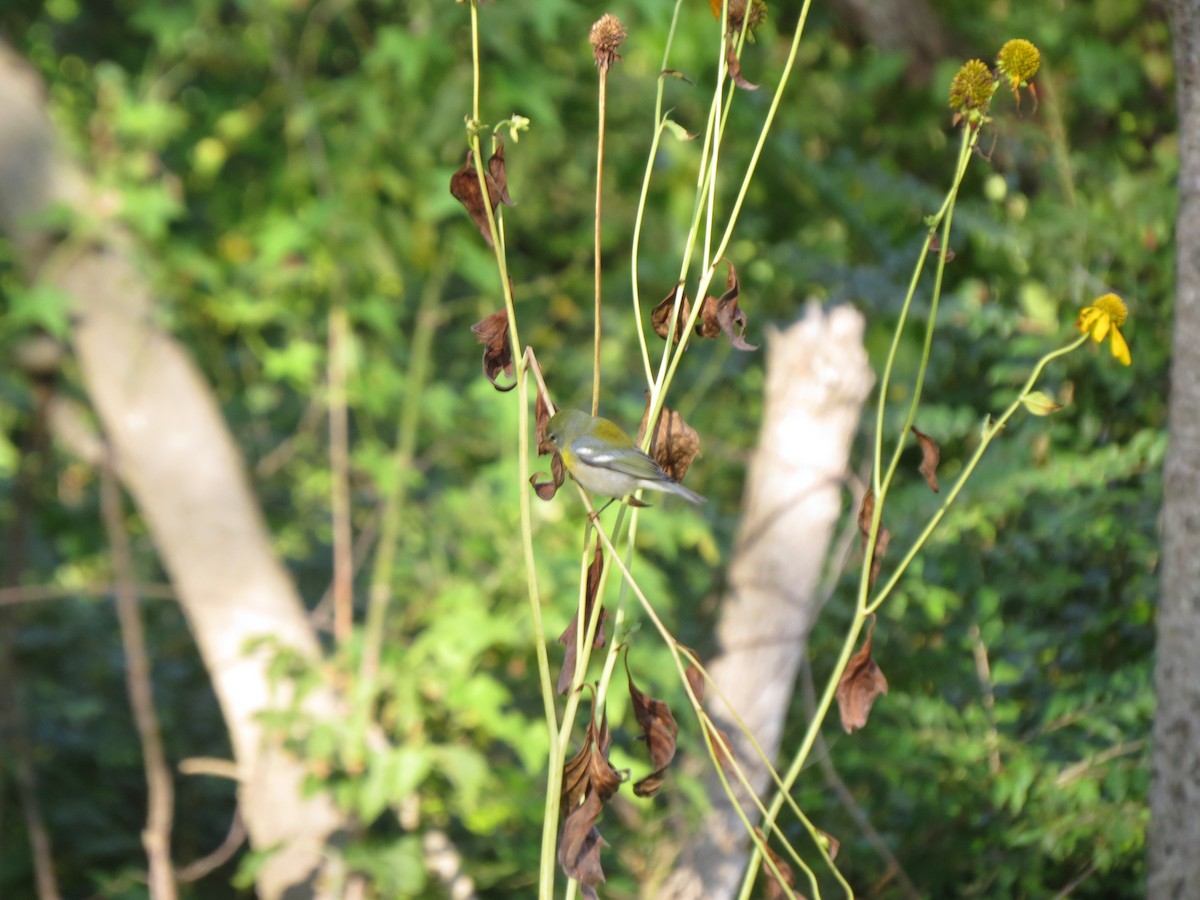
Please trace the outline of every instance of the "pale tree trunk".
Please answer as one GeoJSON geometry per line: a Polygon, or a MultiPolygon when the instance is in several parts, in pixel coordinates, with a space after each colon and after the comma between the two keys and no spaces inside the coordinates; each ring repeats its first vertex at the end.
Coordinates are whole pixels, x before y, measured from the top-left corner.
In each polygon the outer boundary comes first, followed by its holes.
{"type": "MultiPolygon", "coordinates": [[[[833,531],[844,516],[849,450],[874,379],[862,344],[863,316],[846,306],[825,312],[812,303],[804,319],[786,330],[769,334],[764,420],[743,497],[742,518],[717,632],[719,652],[708,666],[715,681],[770,758],[776,757],[806,640],[819,611],[818,589],[833,531]]],[[[655,897],[721,899],[735,894],[748,858],[748,838],[717,779],[711,776],[707,790],[714,809],[695,834],[681,838],[686,843],[678,867],[655,897]]],[[[762,795],[770,777],[739,733],[727,710],[710,690],[709,709],[733,741],[740,762],[749,769],[755,790],[762,795]]],[[[752,822],[758,819],[757,811],[746,801],[742,804],[752,822]]]]}
{"type": "MultiPolygon", "coordinates": [[[[109,224],[97,242],[72,249],[59,247],[48,260],[29,219],[58,202],[95,217],[100,213],[82,174],[58,156],[36,77],[5,47],[0,44],[0,225],[21,249],[26,267],[69,295],[73,305],[72,339],[82,379],[112,449],[117,471],[147,523],[198,644],[227,724],[237,764],[241,810],[253,845],[258,849],[278,848],[258,873],[259,894],[268,900],[319,896],[318,874],[343,820],[327,795],[301,796],[302,766],[267,736],[256,715],[287,698],[273,695],[267,676],[268,651],[246,653],[247,641],[264,636],[312,658],[319,648],[295,588],[276,556],[241,459],[210,390],[180,343],[156,327],[153,300],[145,279],[134,269],[118,225],[109,224]]],[[[311,699],[313,711],[330,711],[334,699],[328,691],[316,691],[311,699]]]]}
{"type": "Polygon", "coordinates": [[[1196,897],[1200,889],[1200,673],[1197,663],[1200,658],[1200,4],[1193,0],[1173,0],[1170,4],[1179,117],[1180,201],[1176,230],[1177,282],[1169,413],[1170,444],[1165,464],[1164,483],[1162,575],[1157,627],[1156,714],[1153,736],[1153,773],[1150,801],[1148,896],[1153,900],[1196,897]]]}

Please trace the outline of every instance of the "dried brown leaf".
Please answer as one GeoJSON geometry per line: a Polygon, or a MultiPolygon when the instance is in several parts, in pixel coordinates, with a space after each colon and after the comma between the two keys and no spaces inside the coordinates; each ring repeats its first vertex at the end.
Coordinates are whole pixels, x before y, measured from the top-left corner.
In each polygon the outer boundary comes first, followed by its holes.
{"type": "Polygon", "coordinates": [[[712,742],[717,760],[725,771],[730,774],[734,773],[733,764],[734,752],[728,735],[722,730],[718,728],[708,719],[704,719],[704,727],[712,742]]]}
{"type": "MultiPolygon", "coordinates": [[[[698,703],[703,701],[705,687],[705,680],[702,672],[695,662],[690,659],[688,665],[685,671],[685,676],[698,703]]],[[[700,660],[699,654],[689,648],[679,645],[681,650],[685,651],[697,660],[700,660]]]]}
{"type": "Polygon", "coordinates": [[[536,451],[539,456],[555,452],[554,445],[548,440],[548,424],[551,414],[543,393],[539,389],[535,404],[535,431],[536,451]]]}
{"type": "Polygon", "coordinates": [[[720,298],[706,297],[697,324],[697,332],[704,337],[715,337],[723,331],[735,349],[746,351],[758,350],[758,346],[749,344],[744,338],[747,321],[746,315],[739,307],[740,283],[733,263],[726,261],[728,266],[727,283],[727,290],[720,298]]]}
{"type": "Polygon", "coordinates": [[[585,735],[585,741],[579,752],[565,763],[561,793],[562,810],[564,814],[578,806],[589,792],[595,790],[605,802],[613,796],[622,780],[620,775],[608,762],[608,755],[611,744],[611,736],[605,716],[597,728],[594,712],[585,735]]]}
{"type": "MultiPolygon", "coordinates": [[[[777,868],[783,880],[791,891],[791,895],[795,895],[795,875],[790,865],[772,850],[765,836],[760,828],[755,827],[754,831],[766,849],[766,853],[777,868]]],[[[790,894],[780,884],[774,873],[769,867],[765,867],[766,879],[765,883],[764,896],[768,900],[781,900],[790,894]]]]}
{"type": "MultiPolygon", "coordinates": [[[[648,453],[673,480],[681,482],[695,458],[701,455],[699,434],[688,425],[677,411],[664,407],[661,412],[648,453]]],[[[646,390],[646,404],[636,440],[639,447],[644,437],[650,408],[650,393],[646,390]]]]}
{"type": "Polygon", "coordinates": [[[870,576],[868,584],[868,589],[872,589],[880,572],[882,561],[890,542],[890,531],[886,528],[881,526],[876,539],[872,563],[870,576]]]}
{"type": "Polygon", "coordinates": [[[874,622],[872,621],[863,645],[850,660],[839,683],[836,694],[844,730],[849,734],[865,726],[873,704],[878,695],[888,693],[887,681],[881,670],[871,657],[871,652],[874,622]]]}
{"type": "Polygon", "coordinates": [[[862,539],[864,552],[866,542],[868,538],[872,519],[874,514],[875,500],[873,489],[868,489],[864,495],[860,504],[857,522],[862,539]]]}
{"type": "Polygon", "coordinates": [[[758,89],[759,85],[750,82],[743,76],[740,61],[736,51],[736,35],[730,34],[727,44],[726,58],[730,76],[736,86],[747,91],[753,91],[758,89]]]}
{"type": "MultiPolygon", "coordinates": [[[[557,684],[559,695],[565,695],[569,690],[574,678],[577,663],[579,615],[577,610],[557,641],[564,646],[564,657],[557,684]]],[[[586,577],[584,618],[585,624],[591,619],[595,605],[599,582],[603,566],[603,556],[600,542],[597,538],[593,560],[589,565],[586,577]]],[[[606,611],[601,607],[592,646],[593,651],[605,647],[606,637],[604,626],[607,615],[606,611]]]]}
{"type": "Polygon", "coordinates": [[[579,883],[581,895],[589,900],[599,900],[594,887],[605,880],[600,857],[601,850],[608,845],[595,824],[603,808],[603,802],[595,792],[590,792],[582,803],[565,816],[560,831],[558,853],[558,862],[564,873],[579,883]]]}
{"type": "Polygon", "coordinates": [[[824,843],[829,857],[831,861],[836,860],[840,849],[840,841],[835,837],[821,829],[817,829],[818,834],[824,843]]]}
{"type": "Polygon", "coordinates": [[[559,834],[558,861],[564,872],[579,882],[583,897],[596,898],[595,886],[605,880],[600,860],[600,850],[607,845],[595,825],[604,805],[615,793],[621,782],[621,776],[607,760],[611,741],[606,716],[597,730],[594,710],[581,750],[564,765],[561,799],[563,822],[559,834]]]}
{"type": "MultiPolygon", "coordinates": [[[[659,337],[666,340],[669,332],[671,314],[674,308],[674,298],[679,287],[677,284],[667,295],[652,311],[651,316],[652,328],[659,337]]],[[[678,344],[682,331],[691,312],[691,304],[685,293],[681,299],[679,311],[675,319],[675,329],[673,339],[673,344],[678,344]]]]}
{"type": "Polygon", "coordinates": [[[935,440],[912,425],[911,430],[918,440],[922,455],[922,460],[919,470],[929,486],[935,493],[939,492],[939,485],[936,472],[940,461],[940,448],[935,440]]]}
{"type": "MultiPolygon", "coordinates": [[[[870,530],[875,507],[875,498],[873,490],[868,490],[863,496],[858,516],[858,525],[860,532],[862,550],[864,554],[869,542],[870,530]]],[[[880,570],[883,557],[890,541],[890,532],[881,524],[875,542],[868,587],[873,587],[880,570]]]]}
{"type": "MultiPolygon", "coordinates": [[[[940,254],[941,248],[938,236],[933,234],[929,247],[929,253],[936,255],[940,254]]],[[[953,260],[956,254],[953,248],[947,247],[945,258],[947,263],[953,260]]]]}
{"type": "Polygon", "coordinates": [[[538,479],[544,477],[543,473],[536,473],[530,477],[530,483],[538,497],[545,501],[552,500],[558,490],[564,482],[566,477],[566,470],[560,454],[556,451],[551,461],[551,481],[539,481],[538,479]]]}
{"type": "MultiPolygon", "coordinates": [[[[483,195],[474,165],[473,151],[467,150],[465,164],[451,177],[450,192],[464,207],[477,226],[488,245],[493,247],[493,242],[483,195]]],[[[502,192],[494,177],[489,170],[492,166],[490,161],[484,172],[484,177],[493,214],[502,198],[502,192]]],[[[500,171],[503,176],[503,158],[501,154],[500,171]]],[[[503,192],[506,197],[507,190],[503,192]]]]}
{"type": "Polygon", "coordinates": [[[653,796],[660,788],[665,777],[665,771],[675,756],[678,726],[669,706],[663,701],[649,696],[638,689],[633,681],[626,657],[627,680],[635,717],[642,732],[642,738],[647,744],[655,772],[635,784],[633,788],[635,795],[644,797],[653,796]]]}
{"type": "Polygon", "coordinates": [[[484,345],[483,360],[483,371],[488,380],[498,391],[506,392],[516,387],[516,382],[504,386],[497,381],[501,372],[511,378],[515,372],[506,310],[500,310],[484,318],[471,327],[480,343],[484,345]]]}
{"type": "Polygon", "coordinates": [[[541,391],[539,390],[535,406],[535,440],[538,455],[553,454],[551,461],[551,481],[538,481],[545,476],[539,472],[530,477],[530,483],[540,499],[547,501],[552,499],[565,480],[566,472],[561,456],[548,439],[548,425],[550,414],[548,405],[541,391]]]}
{"type": "Polygon", "coordinates": [[[506,167],[503,141],[497,138],[497,146],[492,156],[488,161],[487,170],[498,190],[498,198],[501,203],[511,206],[515,205],[510,196],[507,186],[506,167]]]}

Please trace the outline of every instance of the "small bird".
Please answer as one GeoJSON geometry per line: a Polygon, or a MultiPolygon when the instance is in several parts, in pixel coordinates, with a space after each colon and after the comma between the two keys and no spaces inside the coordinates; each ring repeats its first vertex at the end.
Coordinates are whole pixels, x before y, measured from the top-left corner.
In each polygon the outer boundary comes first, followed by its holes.
{"type": "Polygon", "coordinates": [[[620,499],[640,488],[678,495],[695,504],[704,503],[705,498],[674,480],[649,456],[637,447],[627,434],[611,421],[576,410],[561,410],[549,419],[546,437],[560,454],[566,468],[585,489],[594,494],[620,499]]]}

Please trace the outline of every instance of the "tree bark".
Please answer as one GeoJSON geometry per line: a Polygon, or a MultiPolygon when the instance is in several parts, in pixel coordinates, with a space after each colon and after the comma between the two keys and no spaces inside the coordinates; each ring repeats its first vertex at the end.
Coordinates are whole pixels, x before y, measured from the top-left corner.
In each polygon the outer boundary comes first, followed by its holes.
{"type": "MultiPolygon", "coordinates": [[[[312,658],[319,648],[294,585],[274,553],[243,462],[207,384],[180,343],[156,327],[153,300],[146,281],[135,268],[120,227],[109,224],[101,242],[71,251],[59,247],[41,277],[72,297],[74,320],[71,334],[81,378],[112,448],[118,473],[147,523],[195,636],[227,724],[238,767],[240,803],[252,844],[259,850],[275,849],[258,873],[258,890],[266,900],[318,896],[317,880],[328,846],[344,822],[327,794],[302,797],[303,766],[269,738],[257,715],[287,700],[268,680],[269,651],[246,653],[247,641],[265,636],[312,658]]],[[[0,225],[20,248],[30,272],[43,263],[48,243],[30,220],[57,202],[94,217],[100,215],[83,174],[57,155],[55,133],[44,111],[39,80],[8,48],[0,44],[0,225]]],[[[310,700],[316,711],[332,709],[332,693],[317,691],[310,700]]]]}
{"type": "Polygon", "coordinates": [[[1193,897],[1200,888],[1200,715],[1200,684],[1196,664],[1200,648],[1200,4],[1193,0],[1174,0],[1169,4],[1173,36],[1179,121],[1180,203],[1176,228],[1177,282],[1169,415],[1170,443],[1164,470],[1163,543],[1161,586],[1157,626],[1156,713],[1153,735],[1153,770],[1150,804],[1148,896],[1153,900],[1193,897]]]}
{"type": "MultiPolygon", "coordinates": [[[[826,313],[811,303],[804,319],[785,331],[769,334],[764,420],[757,448],[749,470],[738,540],[729,571],[730,587],[717,629],[719,653],[708,667],[715,682],[753,733],[769,759],[776,756],[808,634],[819,612],[818,588],[833,531],[841,515],[850,447],[874,379],[862,342],[863,316],[847,306],[826,313]]],[[[748,858],[748,837],[715,775],[709,778],[708,793],[714,809],[697,833],[687,838],[682,861],[658,897],[720,899],[735,894],[748,858]]],[[[746,740],[740,738],[733,718],[712,692],[711,711],[730,737],[757,793],[769,786],[769,775],[746,740]]],[[[741,802],[752,822],[759,816],[746,797],[741,802]]]]}

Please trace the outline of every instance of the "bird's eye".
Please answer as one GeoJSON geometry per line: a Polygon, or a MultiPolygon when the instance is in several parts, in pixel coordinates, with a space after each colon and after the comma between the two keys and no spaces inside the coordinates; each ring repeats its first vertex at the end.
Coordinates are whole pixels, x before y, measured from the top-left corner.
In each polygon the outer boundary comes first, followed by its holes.
{"type": "Polygon", "coordinates": [[[555,432],[549,432],[548,436],[549,442],[557,444],[558,442],[558,434],[555,432]]]}

